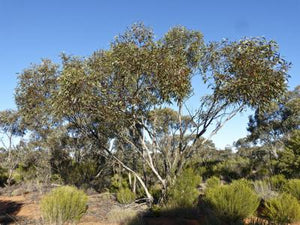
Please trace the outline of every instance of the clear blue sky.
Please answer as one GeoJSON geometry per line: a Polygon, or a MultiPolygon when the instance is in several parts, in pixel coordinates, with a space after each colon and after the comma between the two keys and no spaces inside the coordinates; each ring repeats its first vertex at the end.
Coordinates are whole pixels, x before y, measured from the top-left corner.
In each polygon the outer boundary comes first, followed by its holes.
{"type": "MultiPolygon", "coordinates": [[[[264,36],[269,39],[274,39],[279,43],[281,55],[294,64],[290,72],[291,78],[289,84],[291,89],[300,83],[300,0],[253,0],[249,1],[239,0],[208,0],[204,1],[198,0],[187,0],[183,1],[173,0],[138,1],[122,0],[116,1],[100,0],[0,0],[0,109],[15,108],[13,95],[17,80],[17,74],[32,63],[39,63],[41,58],[49,58],[57,62],[60,52],[85,56],[100,48],[107,48],[114,36],[124,31],[126,27],[135,22],[141,21],[153,28],[158,38],[171,27],[177,25],[183,25],[189,28],[202,31],[207,42],[227,38],[234,40],[246,36],[264,36]]],[[[218,147],[222,147],[245,135],[248,112],[231,121],[214,139],[218,147]]]]}

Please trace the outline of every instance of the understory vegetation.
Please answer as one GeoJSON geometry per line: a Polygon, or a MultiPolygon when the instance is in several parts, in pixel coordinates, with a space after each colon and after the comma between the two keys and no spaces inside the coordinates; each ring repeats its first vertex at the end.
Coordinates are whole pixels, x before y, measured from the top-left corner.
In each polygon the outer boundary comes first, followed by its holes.
{"type": "Polygon", "coordinates": [[[112,222],[125,222],[129,224],[143,224],[143,217],[156,217],[171,216],[203,220],[207,224],[253,224],[284,224],[299,222],[300,216],[300,85],[288,91],[288,70],[291,64],[281,57],[277,42],[263,38],[246,38],[236,41],[204,42],[202,33],[179,26],[171,29],[160,39],[155,38],[152,30],[138,22],[116,37],[108,49],[97,50],[88,57],[61,55],[61,63],[54,63],[46,58],[39,64],[33,64],[19,74],[15,95],[17,109],[0,111],[1,146],[0,151],[0,187],[21,186],[30,183],[59,185],[42,198],[40,205],[44,221],[51,224],[77,223],[86,211],[88,198],[86,194],[91,191],[111,193],[120,204],[125,205],[144,203],[148,204],[148,210],[143,214],[127,209],[121,213],[115,210],[108,215],[112,222]],[[254,113],[249,118],[247,136],[236,141],[232,147],[218,150],[211,139],[229,120],[247,109],[254,113]],[[207,86],[207,92],[189,107],[194,91],[201,85],[191,81],[196,76],[203,87],[207,86]]]}
{"type": "Polygon", "coordinates": [[[60,187],[52,190],[49,194],[45,195],[41,201],[41,208],[43,219],[51,224],[55,224],[60,225],[64,224],[67,222],[71,223],[78,222],[82,216],[83,216],[87,209],[87,195],[83,191],[77,190],[73,187],[67,186],[63,186],[65,187],[60,187]]]}

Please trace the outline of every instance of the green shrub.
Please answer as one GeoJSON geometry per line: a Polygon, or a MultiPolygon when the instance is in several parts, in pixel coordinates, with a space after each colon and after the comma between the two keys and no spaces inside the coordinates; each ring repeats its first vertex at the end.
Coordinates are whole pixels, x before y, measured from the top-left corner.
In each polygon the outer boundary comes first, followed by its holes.
{"type": "Polygon", "coordinates": [[[123,188],[129,188],[129,186],[127,180],[122,177],[122,176],[118,174],[114,174],[114,175],[112,178],[111,176],[110,187],[111,192],[115,193],[119,190],[123,188]]]}
{"type": "Polygon", "coordinates": [[[80,162],[72,162],[71,167],[65,170],[66,171],[61,171],[60,174],[61,177],[66,183],[74,185],[78,187],[85,187],[90,186],[92,180],[93,181],[98,173],[99,165],[95,160],[91,160],[87,159],[80,162]]]}
{"type": "Polygon", "coordinates": [[[136,196],[135,195],[129,188],[123,188],[119,189],[116,195],[117,199],[118,202],[122,204],[128,204],[132,203],[135,199],[136,196]]]}
{"type": "Polygon", "coordinates": [[[221,184],[221,182],[219,178],[215,176],[213,176],[206,180],[206,188],[212,188],[218,186],[222,185],[221,184]]]}
{"type": "Polygon", "coordinates": [[[244,178],[237,180],[233,180],[231,184],[235,185],[233,184],[235,184],[239,185],[242,184],[249,187],[251,189],[253,189],[253,185],[252,181],[248,180],[244,178]]]}
{"type": "Polygon", "coordinates": [[[0,187],[4,186],[7,180],[8,179],[6,170],[4,169],[0,166],[0,187]]]}
{"type": "Polygon", "coordinates": [[[243,181],[237,181],[229,185],[216,186],[212,188],[207,189],[205,196],[205,199],[215,215],[220,219],[230,224],[234,224],[241,223],[243,219],[244,219],[251,215],[255,212],[259,205],[259,198],[251,188],[243,181]]]}
{"type": "Polygon", "coordinates": [[[300,178],[300,172],[299,174],[300,168],[300,130],[298,129],[291,132],[290,138],[285,142],[285,146],[284,150],[279,152],[278,156],[277,163],[275,164],[277,168],[276,169],[281,173],[286,175],[286,177],[293,178],[300,178]]]}
{"type": "Polygon", "coordinates": [[[271,199],[265,202],[265,208],[263,214],[267,217],[270,222],[277,224],[288,224],[294,222],[296,222],[300,220],[300,205],[295,197],[287,193],[282,193],[279,197],[271,199]]]}
{"type": "Polygon", "coordinates": [[[158,201],[162,196],[162,185],[158,184],[155,184],[149,188],[151,189],[149,190],[155,201],[158,202],[158,201]]]}
{"type": "Polygon", "coordinates": [[[20,166],[16,168],[13,172],[12,176],[14,183],[18,184],[24,181],[23,171],[22,170],[22,166],[21,168],[20,166]]]}
{"type": "Polygon", "coordinates": [[[178,208],[178,207],[182,208],[186,208],[193,207],[199,196],[199,192],[197,188],[197,187],[201,182],[201,177],[194,172],[191,168],[184,170],[176,180],[173,186],[169,189],[168,194],[168,196],[167,207],[178,208]]]}
{"type": "Polygon", "coordinates": [[[82,216],[83,216],[87,209],[87,201],[88,197],[84,192],[73,187],[67,186],[63,186],[54,189],[49,193],[42,198],[40,206],[41,210],[44,220],[52,224],[63,224],[67,222],[74,223],[79,221],[82,216]]]}
{"type": "Polygon", "coordinates": [[[249,169],[251,168],[249,159],[240,157],[236,157],[236,158],[226,160],[216,165],[215,171],[216,173],[221,175],[227,180],[234,180],[239,179],[243,177],[245,177],[250,174],[251,170],[249,169]]]}
{"type": "Polygon", "coordinates": [[[300,179],[290,179],[292,180],[288,180],[288,181],[284,187],[285,188],[283,188],[285,192],[289,193],[299,200],[300,202],[300,179]]]}
{"type": "Polygon", "coordinates": [[[58,174],[52,174],[50,178],[50,181],[55,183],[58,184],[63,184],[64,183],[62,177],[58,174]]]}
{"type": "Polygon", "coordinates": [[[287,179],[283,176],[285,175],[279,174],[281,175],[276,175],[271,177],[269,180],[270,184],[271,184],[271,188],[276,191],[281,191],[287,182],[287,179]]]}

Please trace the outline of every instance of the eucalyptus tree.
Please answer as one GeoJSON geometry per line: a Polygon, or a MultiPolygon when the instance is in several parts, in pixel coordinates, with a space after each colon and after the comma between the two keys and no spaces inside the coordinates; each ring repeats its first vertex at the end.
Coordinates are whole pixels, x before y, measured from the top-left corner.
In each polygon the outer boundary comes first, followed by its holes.
{"type": "Polygon", "coordinates": [[[289,139],[285,141],[285,147],[283,151],[279,152],[279,157],[277,162],[276,160],[276,168],[278,173],[283,174],[287,177],[290,178],[300,178],[300,130],[294,130],[291,134],[289,139]]]}
{"type": "Polygon", "coordinates": [[[10,185],[12,180],[13,172],[20,160],[21,156],[18,146],[18,141],[25,133],[25,128],[20,116],[17,111],[13,110],[5,110],[0,112],[0,144],[2,152],[2,155],[4,158],[0,160],[2,161],[1,166],[8,170],[8,175],[7,184],[10,185]]]}
{"type": "MultiPolygon", "coordinates": [[[[72,170],[71,165],[70,155],[73,155],[74,163],[80,163],[87,158],[99,159],[101,157],[94,152],[94,144],[88,139],[82,135],[78,135],[71,123],[68,123],[55,115],[51,103],[54,95],[58,89],[58,77],[61,76],[61,66],[48,59],[43,59],[39,65],[34,64],[19,74],[17,87],[15,91],[15,100],[18,108],[18,112],[27,131],[27,150],[36,151],[35,153],[39,155],[39,163],[35,166],[40,168],[39,174],[42,174],[44,180],[49,180],[53,174],[59,174],[65,180],[70,181],[68,173],[72,170]]],[[[99,167],[97,174],[103,169],[99,167]]],[[[103,163],[100,159],[99,162],[103,163]]]]}
{"type": "Polygon", "coordinates": [[[285,141],[289,139],[291,132],[300,128],[300,86],[297,86],[293,91],[289,91],[284,95],[281,96],[280,100],[276,102],[272,102],[266,110],[262,110],[259,108],[256,109],[254,116],[250,116],[247,130],[251,133],[245,138],[244,142],[264,145],[264,148],[268,149],[272,156],[273,157],[278,158],[278,152],[284,148],[285,141]]]}
{"type": "MultiPolygon", "coordinates": [[[[124,33],[120,35],[111,43],[110,48],[94,52],[91,56],[84,58],[62,55],[62,65],[60,70],[54,78],[54,84],[49,93],[44,95],[48,99],[40,105],[39,99],[34,96],[29,97],[30,87],[19,85],[17,92],[17,101],[21,111],[27,116],[31,113],[30,108],[38,107],[41,111],[46,104],[49,109],[50,119],[68,126],[72,135],[88,138],[96,144],[99,151],[103,156],[113,158],[125,169],[134,175],[144,189],[148,199],[152,201],[152,197],[148,189],[148,185],[141,173],[126,161],[118,157],[116,153],[123,144],[122,151],[132,151],[141,163],[147,167],[162,186],[164,193],[195,153],[210,137],[217,133],[227,121],[248,107],[266,109],[271,101],[276,101],[286,90],[287,71],[290,65],[279,56],[277,43],[261,38],[244,39],[231,42],[227,40],[220,42],[215,42],[205,45],[201,32],[179,27],[172,28],[160,39],[155,38],[152,30],[141,24],[135,24],[124,33]],[[203,83],[207,85],[207,94],[199,99],[198,109],[194,112],[184,109],[185,103],[200,84],[191,82],[193,76],[200,76],[203,83]],[[159,159],[164,162],[165,169],[161,169],[161,164],[156,162],[159,159]],[[173,110],[167,109],[168,104],[172,106],[173,110]],[[204,133],[208,138],[203,138],[204,133]],[[19,99],[25,99],[22,103],[19,99]]],[[[20,84],[27,77],[22,74],[20,84]]]]}

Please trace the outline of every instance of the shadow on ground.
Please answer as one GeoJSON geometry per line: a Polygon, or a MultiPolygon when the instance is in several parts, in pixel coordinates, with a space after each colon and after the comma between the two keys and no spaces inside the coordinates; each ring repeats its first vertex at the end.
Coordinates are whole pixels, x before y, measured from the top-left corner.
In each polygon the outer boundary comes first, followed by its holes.
{"type": "Polygon", "coordinates": [[[15,218],[17,213],[19,212],[23,204],[17,202],[11,201],[6,201],[0,200],[0,224],[2,225],[6,225],[15,222],[16,220],[15,218]]]}
{"type": "Polygon", "coordinates": [[[267,222],[258,218],[250,218],[247,220],[225,221],[218,218],[214,212],[207,208],[203,208],[199,207],[200,208],[181,208],[165,209],[157,211],[152,211],[142,214],[138,215],[130,220],[127,221],[121,224],[124,225],[264,225],[268,224],[267,222]]]}
{"type": "Polygon", "coordinates": [[[142,215],[138,215],[138,216],[123,224],[130,225],[201,225],[205,224],[203,216],[200,213],[198,209],[194,208],[188,208],[190,209],[182,208],[178,208],[174,209],[167,209],[156,211],[149,212],[142,215]]]}

